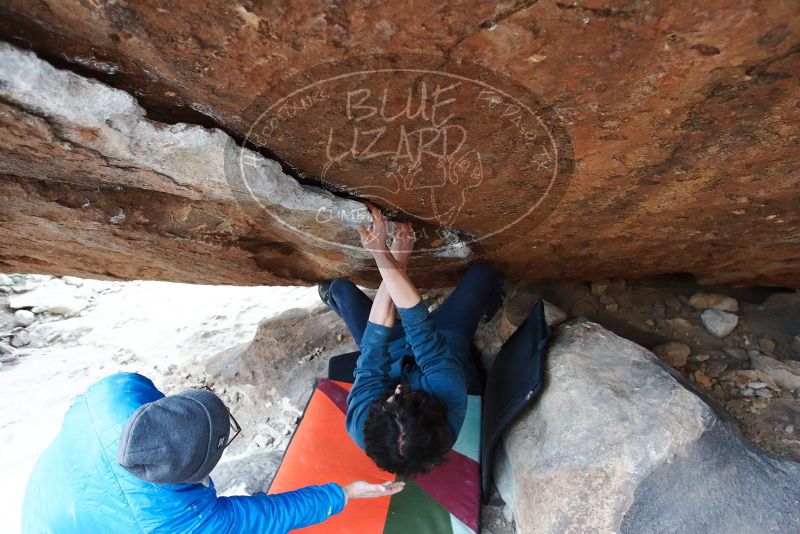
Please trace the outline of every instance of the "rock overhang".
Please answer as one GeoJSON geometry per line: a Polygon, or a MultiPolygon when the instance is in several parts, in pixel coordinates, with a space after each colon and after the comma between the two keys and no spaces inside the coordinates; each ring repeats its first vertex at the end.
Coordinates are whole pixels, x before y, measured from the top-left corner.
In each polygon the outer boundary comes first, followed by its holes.
{"type": "MultiPolygon", "coordinates": [[[[148,109],[194,108],[235,138],[232,151],[246,138],[276,154],[284,169],[297,168],[301,184],[288,195],[301,201],[266,212],[245,186],[244,197],[216,214],[223,232],[189,233],[186,228],[162,228],[161,233],[175,233],[195,248],[193,265],[206,253],[217,273],[155,271],[144,267],[115,269],[113,276],[141,275],[236,283],[307,281],[340,275],[370,280],[368,261],[360,256],[348,220],[321,225],[302,214],[306,198],[319,203],[326,218],[353,211],[339,208],[349,197],[370,198],[376,173],[394,174],[400,183],[421,183],[360,149],[374,139],[366,136],[356,155],[326,168],[326,133],[334,132],[332,147],[344,154],[357,120],[381,107],[384,88],[395,111],[403,109],[404,95],[411,94],[413,110],[435,105],[436,78],[461,76],[472,67],[473,79],[520,89],[559,141],[568,145],[562,192],[546,217],[533,216],[496,237],[473,243],[524,211],[519,208],[539,193],[539,166],[559,161],[515,155],[501,143],[516,144],[501,126],[514,124],[515,115],[497,112],[461,116],[472,135],[460,155],[466,156],[477,142],[483,169],[513,167],[498,180],[482,180],[461,199],[458,188],[444,188],[442,198],[430,196],[431,187],[410,188],[400,193],[371,195],[378,203],[422,223],[433,214],[429,242],[445,250],[419,255],[412,264],[422,285],[442,285],[452,272],[481,257],[494,262],[513,278],[590,278],[691,272],[704,281],[797,285],[798,228],[797,109],[797,36],[800,27],[790,2],[777,2],[768,9],[755,2],[715,10],[687,9],[681,2],[655,6],[634,1],[621,7],[535,3],[510,10],[494,7],[448,10],[451,24],[446,28],[433,25],[429,13],[357,9],[355,19],[340,19],[336,5],[324,7],[323,20],[305,1],[292,4],[294,41],[270,31],[271,8],[206,6],[222,23],[211,25],[190,10],[176,14],[167,26],[149,2],[107,7],[23,11],[9,2],[1,31],[7,39],[24,42],[48,59],[80,69],[130,92],[148,109]],[[267,104],[298,88],[298,80],[317,84],[336,65],[375,71],[395,59],[394,72],[350,88],[357,113],[341,112],[342,99],[327,108],[306,97],[314,111],[303,120],[289,121],[281,135],[248,136],[267,104]],[[400,56],[417,53],[415,68],[439,73],[414,79],[400,56]],[[413,22],[424,22],[427,40],[419,40],[413,22]],[[207,249],[209,241],[228,245],[222,250],[207,249]],[[58,28],[56,36],[42,34],[44,28],[58,28]],[[394,41],[380,41],[394,27],[394,41]],[[226,273],[227,260],[241,264],[226,273]],[[90,14],[97,22],[91,27],[83,23],[90,14]],[[364,23],[356,36],[350,26],[364,23]],[[275,225],[274,214],[288,223],[275,225]]],[[[44,175],[69,174],[91,184],[109,171],[86,161],[80,172],[41,165],[26,178],[17,165],[5,168],[8,183],[44,175]]],[[[429,179],[442,161],[466,172],[457,182],[475,185],[476,159],[452,157],[423,165],[429,179]]],[[[403,136],[396,120],[375,146],[413,144],[413,136],[403,136]]],[[[203,197],[216,181],[200,173],[201,198],[186,220],[198,217],[213,200],[203,197]]],[[[17,270],[33,270],[43,254],[17,254],[17,270]]],[[[154,177],[136,166],[137,181],[160,182],[154,177]]],[[[159,147],[142,145],[150,167],[159,147]]],[[[129,179],[118,166],[107,183],[129,179]]],[[[71,274],[95,272],[73,265],[71,274]]],[[[122,247],[126,238],[108,229],[122,247]]],[[[440,98],[453,95],[440,83],[440,98]]],[[[146,238],[165,246],[163,236],[146,238]]],[[[280,168],[265,157],[264,167],[280,168]]],[[[381,125],[363,121],[370,131],[381,125]]]]}

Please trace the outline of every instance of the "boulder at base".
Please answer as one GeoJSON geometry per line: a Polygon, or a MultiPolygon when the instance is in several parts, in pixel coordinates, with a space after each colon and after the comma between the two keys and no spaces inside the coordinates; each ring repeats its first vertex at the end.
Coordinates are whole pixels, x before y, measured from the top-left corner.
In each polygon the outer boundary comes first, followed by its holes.
{"type": "Polygon", "coordinates": [[[512,507],[519,533],[597,532],[647,533],[696,532],[728,534],[735,532],[800,532],[800,463],[770,457],[745,440],[730,417],[647,350],[592,323],[584,322],[560,327],[548,353],[546,386],[537,403],[507,432],[497,465],[496,481],[502,496],[512,507]]]}

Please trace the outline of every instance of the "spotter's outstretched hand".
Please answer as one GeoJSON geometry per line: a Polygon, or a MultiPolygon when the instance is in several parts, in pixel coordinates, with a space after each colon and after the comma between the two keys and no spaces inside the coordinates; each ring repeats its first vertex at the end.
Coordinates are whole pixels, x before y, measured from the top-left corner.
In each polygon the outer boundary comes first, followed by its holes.
{"type": "Polygon", "coordinates": [[[362,481],[357,481],[343,487],[347,500],[383,497],[391,496],[403,490],[405,485],[405,482],[388,482],[381,484],[373,484],[362,481]]]}

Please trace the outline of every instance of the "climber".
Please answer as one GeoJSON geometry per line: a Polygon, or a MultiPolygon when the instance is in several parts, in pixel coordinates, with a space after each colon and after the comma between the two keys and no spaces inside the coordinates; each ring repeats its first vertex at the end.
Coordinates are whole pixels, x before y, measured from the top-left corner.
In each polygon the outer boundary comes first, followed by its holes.
{"type": "Polygon", "coordinates": [[[320,298],[343,318],[350,332],[361,348],[354,373],[354,384],[348,397],[347,430],[353,439],[381,469],[404,476],[423,473],[441,462],[459,434],[465,416],[468,392],[480,394],[482,387],[482,374],[471,350],[471,342],[481,318],[491,318],[502,303],[502,285],[496,270],[485,264],[473,265],[451,295],[431,314],[406,273],[407,264],[415,239],[410,223],[397,223],[391,248],[386,248],[387,222],[378,209],[369,205],[373,223],[370,229],[360,226],[359,233],[363,247],[372,254],[383,279],[373,302],[350,281],[339,279],[319,285],[320,298]]]}
{"type": "Polygon", "coordinates": [[[320,522],[342,511],[349,500],[393,495],[403,489],[403,483],[370,484],[358,481],[342,487],[334,483],[307,487],[282,494],[227,497],[218,497],[209,475],[240,429],[220,398],[208,389],[191,390],[165,397],[145,376],[131,373],[119,373],[100,380],[75,399],[55,440],[39,459],[29,480],[23,507],[23,533],[150,532],[238,532],[283,533],[320,522]]]}

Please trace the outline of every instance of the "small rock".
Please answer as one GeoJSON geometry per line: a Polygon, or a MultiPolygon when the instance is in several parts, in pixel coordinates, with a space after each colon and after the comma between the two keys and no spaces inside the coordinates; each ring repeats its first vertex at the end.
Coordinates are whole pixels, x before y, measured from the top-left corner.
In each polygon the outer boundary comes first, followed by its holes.
{"type": "Polygon", "coordinates": [[[84,300],[75,298],[67,299],[60,302],[53,304],[47,306],[47,311],[53,314],[68,316],[75,315],[84,310],[88,306],[88,302],[84,300]]]}
{"type": "Polygon", "coordinates": [[[14,284],[14,283],[13,279],[9,276],[5,274],[0,273],[0,286],[10,286],[14,284]]]}
{"type": "Polygon", "coordinates": [[[605,295],[606,292],[610,284],[609,280],[600,280],[591,282],[591,292],[593,295],[600,296],[605,295]]]}
{"type": "Polygon", "coordinates": [[[666,307],[670,312],[676,313],[680,311],[682,307],[682,304],[678,298],[674,297],[666,297],[665,302],[666,307]]]}
{"type": "Polygon", "coordinates": [[[755,390],[762,389],[767,387],[767,384],[763,382],[749,382],[747,386],[755,390]]]}
{"type": "Polygon", "coordinates": [[[726,354],[735,359],[744,361],[749,359],[747,352],[743,349],[736,347],[726,347],[723,349],[726,354]]]}
{"type": "Polygon", "coordinates": [[[59,332],[54,332],[47,336],[46,341],[48,343],[52,343],[59,339],[61,337],[61,333],[59,332]]]}
{"type": "Polygon", "coordinates": [[[43,286],[10,297],[8,304],[11,309],[32,308],[35,314],[38,310],[63,315],[74,315],[86,308],[89,303],[87,298],[82,298],[80,289],[73,287],[59,280],[53,287],[43,286]]]}
{"type": "Polygon", "coordinates": [[[8,363],[16,361],[18,357],[17,351],[11,346],[4,343],[0,343],[0,363],[8,363]]]}
{"type": "MultiPolygon", "coordinates": [[[[756,380],[746,376],[742,375],[735,374],[730,384],[725,383],[725,377],[731,373],[727,373],[719,379],[723,384],[728,385],[732,388],[736,387],[740,389],[751,389],[753,388],[748,388],[748,384],[756,380]]],[[[736,373],[736,371],[733,372],[736,373]]]]}
{"type": "Polygon", "coordinates": [[[710,359],[710,356],[707,354],[697,354],[689,357],[689,361],[696,362],[698,362],[697,363],[706,361],[710,359]]]}
{"type": "Polygon", "coordinates": [[[713,335],[720,338],[727,336],[736,328],[739,319],[737,315],[728,312],[715,309],[706,309],[701,315],[701,319],[706,329],[713,335]]]}
{"type": "Polygon", "coordinates": [[[715,378],[719,377],[728,367],[728,364],[722,361],[716,361],[709,363],[706,372],[710,377],[715,378]]]}
{"type": "Polygon", "coordinates": [[[23,347],[28,345],[31,341],[30,335],[27,330],[21,330],[14,335],[11,340],[11,346],[17,348],[23,347]]]}
{"type": "Polygon", "coordinates": [[[745,388],[749,382],[758,381],[758,372],[751,370],[740,370],[729,372],[722,376],[721,380],[732,382],[739,388],[745,388]]]}
{"type": "Polygon", "coordinates": [[[800,357],[800,335],[796,335],[792,340],[790,343],[790,345],[795,354],[799,357],[800,357]]]}
{"type": "Polygon", "coordinates": [[[702,369],[695,371],[693,376],[694,380],[701,388],[705,389],[709,389],[713,386],[711,380],[702,369]]]}
{"type": "Polygon", "coordinates": [[[750,350],[757,348],[757,342],[753,335],[749,334],[750,333],[745,333],[742,337],[742,344],[745,349],[750,350]]]}
{"type": "Polygon", "coordinates": [[[776,349],[776,345],[774,341],[768,338],[763,338],[758,341],[758,345],[760,350],[766,353],[774,353],[775,349],[776,349]]]}
{"type": "Polygon", "coordinates": [[[675,342],[670,342],[665,344],[654,347],[653,352],[661,359],[670,365],[677,368],[685,366],[691,351],[690,347],[686,344],[675,342]]]}
{"type": "Polygon", "coordinates": [[[25,327],[30,326],[35,320],[35,315],[31,311],[23,309],[18,309],[14,314],[15,321],[17,325],[25,327]]]}
{"type": "Polygon", "coordinates": [[[772,398],[773,396],[773,392],[768,389],[757,389],[759,390],[755,390],[755,395],[762,398],[772,398]]]}
{"type": "Polygon", "coordinates": [[[793,433],[795,428],[794,426],[790,424],[791,425],[786,425],[784,428],[784,432],[788,434],[789,434],[793,433]]]}
{"type": "Polygon", "coordinates": [[[674,318],[672,319],[668,319],[667,322],[670,327],[678,333],[685,335],[690,335],[690,333],[694,331],[695,327],[692,323],[687,320],[683,318],[674,318]]]}
{"type": "Polygon", "coordinates": [[[736,373],[739,376],[745,377],[750,379],[752,381],[756,381],[758,378],[758,372],[754,370],[750,369],[745,369],[747,370],[737,370],[736,373]]]}
{"type": "Polygon", "coordinates": [[[619,308],[618,304],[614,303],[615,304],[609,304],[605,306],[606,311],[613,313],[619,312],[619,308]]]}
{"type": "Polygon", "coordinates": [[[738,376],[742,376],[742,377],[750,379],[750,382],[754,382],[758,380],[758,371],[754,371],[753,369],[742,369],[733,372],[738,376]]]}
{"type": "Polygon", "coordinates": [[[263,434],[255,435],[254,442],[257,447],[264,448],[269,446],[274,443],[274,438],[270,436],[264,436],[263,434]]]}
{"type": "Polygon", "coordinates": [[[777,385],[771,377],[765,373],[757,370],[758,377],[758,381],[766,383],[769,388],[776,392],[780,392],[781,388],[777,385]]]}
{"type": "MultiPolygon", "coordinates": [[[[501,310],[497,315],[499,316],[499,332],[501,337],[506,338],[512,334],[524,321],[528,315],[532,306],[536,300],[540,298],[537,292],[528,287],[522,286],[518,286],[510,291],[501,310]]],[[[554,313],[556,308],[553,304],[544,300],[545,316],[547,321],[552,327],[560,321],[553,323],[549,322],[558,318],[557,315],[563,315],[563,312],[554,313]]]]}
{"type": "Polygon", "coordinates": [[[725,407],[731,412],[735,412],[743,407],[743,401],[740,399],[731,399],[725,403],[725,407]]]}
{"type": "Polygon", "coordinates": [[[646,325],[651,327],[655,326],[656,323],[655,322],[653,319],[647,319],[645,322],[646,325]]]}
{"type": "Polygon", "coordinates": [[[736,299],[721,294],[705,293],[698,293],[689,298],[689,304],[696,309],[701,310],[713,309],[728,312],[738,312],[738,304],[736,299]]]}
{"type": "Polygon", "coordinates": [[[613,291],[620,292],[624,291],[627,287],[627,283],[625,279],[616,278],[618,279],[613,279],[610,283],[610,287],[613,291]]]}
{"type": "Polygon", "coordinates": [[[557,306],[551,303],[546,300],[543,301],[546,322],[552,327],[556,326],[564,322],[567,318],[567,314],[561,309],[557,306]]]}
{"type": "Polygon", "coordinates": [[[749,388],[744,388],[746,389],[742,390],[742,395],[746,397],[750,397],[754,395],[755,391],[749,388]]]}
{"type": "Polygon", "coordinates": [[[599,298],[600,303],[606,306],[612,304],[616,304],[616,300],[612,297],[605,295],[604,295],[599,298]]]}
{"type": "MultiPolygon", "coordinates": [[[[25,293],[30,291],[34,289],[35,285],[28,281],[22,282],[15,282],[11,288],[14,293],[25,293]]],[[[13,304],[9,306],[14,307],[13,304]]]]}
{"type": "Polygon", "coordinates": [[[769,376],[779,387],[787,389],[796,389],[800,388],[800,362],[792,360],[781,361],[766,355],[757,354],[751,356],[751,360],[753,368],[769,376]]]}

